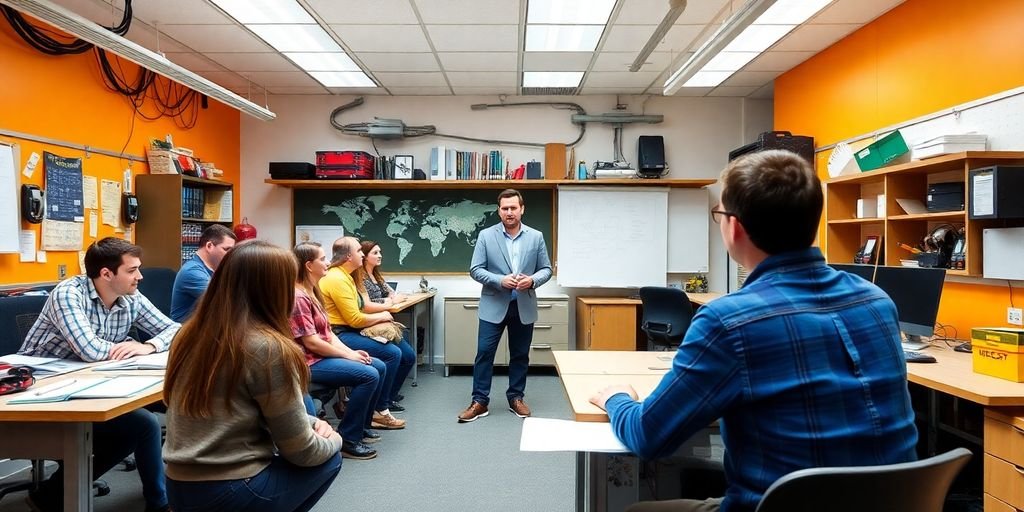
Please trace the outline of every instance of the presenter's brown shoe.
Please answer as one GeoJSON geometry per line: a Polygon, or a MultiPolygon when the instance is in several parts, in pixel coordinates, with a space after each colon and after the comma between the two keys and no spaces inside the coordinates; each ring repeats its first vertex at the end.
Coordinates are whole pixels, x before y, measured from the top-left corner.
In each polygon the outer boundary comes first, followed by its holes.
{"type": "Polygon", "coordinates": [[[472,401],[470,406],[458,415],[458,423],[466,423],[474,421],[479,418],[484,417],[489,415],[488,407],[485,405],[475,401],[472,401]]]}
{"type": "Polygon", "coordinates": [[[522,397],[518,397],[510,400],[509,403],[509,409],[512,413],[521,418],[531,417],[531,410],[527,405],[522,397]]]}

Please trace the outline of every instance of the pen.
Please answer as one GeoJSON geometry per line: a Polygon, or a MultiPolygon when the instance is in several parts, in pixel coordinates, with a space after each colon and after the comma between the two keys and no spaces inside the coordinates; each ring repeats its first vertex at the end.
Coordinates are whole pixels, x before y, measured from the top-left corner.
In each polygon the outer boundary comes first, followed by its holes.
{"type": "Polygon", "coordinates": [[[671,368],[667,367],[661,367],[649,366],[648,369],[651,370],[668,370],[671,368]]]}
{"type": "Polygon", "coordinates": [[[76,379],[70,379],[51,387],[37,391],[34,396],[39,396],[45,394],[58,390],[76,383],[76,379]]]}

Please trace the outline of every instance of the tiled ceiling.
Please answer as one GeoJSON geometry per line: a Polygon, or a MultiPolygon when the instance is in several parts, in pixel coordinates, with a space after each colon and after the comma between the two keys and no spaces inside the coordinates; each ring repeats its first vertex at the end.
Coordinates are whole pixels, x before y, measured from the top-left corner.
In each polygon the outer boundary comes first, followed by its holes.
{"type": "MultiPolygon", "coordinates": [[[[627,71],[669,9],[669,0],[617,0],[595,52],[523,52],[528,0],[297,0],[380,87],[370,88],[326,88],[207,0],[133,0],[134,19],[128,38],[243,96],[260,97],[266,94],[326,94],[439,95],[520,94],[523,71],[585,71],[577,94],[661,94],[665,82],[744,0],[689,0],[687,7],[637,73],[627,71]]],[[[716,88],[683,88],[677,96],[772,97],[774,79],[902,2],[898,0],[837,0],[716,88]]],[[[107,27],[120,21],[123,0],[54,0],[58,4],[107,27]]]]}

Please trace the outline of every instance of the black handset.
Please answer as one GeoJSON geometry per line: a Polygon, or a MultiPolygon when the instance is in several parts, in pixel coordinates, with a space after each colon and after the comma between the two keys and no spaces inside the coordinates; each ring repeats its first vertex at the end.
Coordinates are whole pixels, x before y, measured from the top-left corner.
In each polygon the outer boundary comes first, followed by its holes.
{"type": "Polygon", "coordinates": [[[138,220],[139,210],[137,197],[131,193],[124,193],[122,196],[122,214],[125,224],[133,224],[138,220]]]}
{"type": "Polygon", "coordinates": [[[22,216],[25,221],[35,224],[41,223],[44,217],[45,208],[44,201],[44,193],[38,186],[24,183],[21,187],[21,206],[22,216]]]}

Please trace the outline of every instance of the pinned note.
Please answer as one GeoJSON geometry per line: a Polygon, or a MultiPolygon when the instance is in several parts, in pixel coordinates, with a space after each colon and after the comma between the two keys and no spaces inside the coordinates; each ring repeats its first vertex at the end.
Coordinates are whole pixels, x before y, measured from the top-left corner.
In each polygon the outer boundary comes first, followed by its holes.
{"type": "Polygon", "coordinates": [[[23,169],[22,174],[27,178],[32,178],[32,177],[40,159],[40,155],[36,152],[32,152],[23,169]]]}
{"type": "Polygon", "coordinates": [[[98,216],[95,210],[89,212],[89,236],[94,239],[98,236],[98,216]]]}

